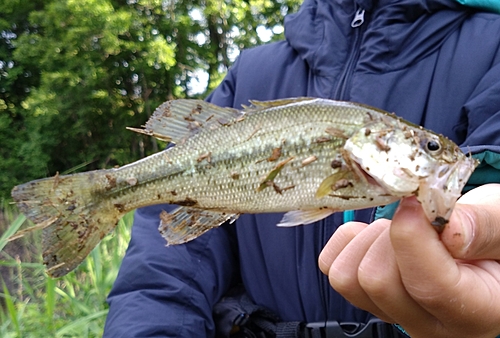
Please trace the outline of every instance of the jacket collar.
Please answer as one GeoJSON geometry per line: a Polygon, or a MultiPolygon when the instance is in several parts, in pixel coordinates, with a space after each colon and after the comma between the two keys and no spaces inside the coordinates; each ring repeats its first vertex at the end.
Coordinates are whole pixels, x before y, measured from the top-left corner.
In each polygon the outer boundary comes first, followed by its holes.
{"type": "Polygon", "coordinates": [[[300,10],[285,19],[285,35],[287,40],[316,74],[324,76],[335,76],[351,56],[356,35],[360,35],[361,40],[358,66],[366,71],[385,72],[404,68],[435,51],[449,35],[453,31],[463,22],[468,13],[454,0],[305,0],[300,10]],[[365,9],[365,21],[361,27],[352,28],[351,23],[357,10],[365,9]]]}

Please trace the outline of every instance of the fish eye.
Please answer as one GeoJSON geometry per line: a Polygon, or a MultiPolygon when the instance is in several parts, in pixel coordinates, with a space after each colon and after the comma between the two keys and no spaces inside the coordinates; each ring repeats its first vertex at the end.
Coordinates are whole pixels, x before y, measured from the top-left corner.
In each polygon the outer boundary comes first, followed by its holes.
{"type": "Polygon", "coordinates": [[[439,155],[442,151],[442,147],[439,141],[434,139],[431,139],[427,141],[426,146],[426,150],[432,155],[439,155]]]}

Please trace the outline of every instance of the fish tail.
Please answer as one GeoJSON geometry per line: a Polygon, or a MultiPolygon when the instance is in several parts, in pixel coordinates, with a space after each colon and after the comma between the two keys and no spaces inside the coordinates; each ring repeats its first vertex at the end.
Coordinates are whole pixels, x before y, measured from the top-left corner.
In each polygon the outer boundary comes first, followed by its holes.
{"type": "Polygon", "coordinates": [[[99,170],[90,172],[64,176],[57,175],[53,177],[32,181],[15,187],[12,191],[12,196],[20,210],[29,219],[35,223],[35,227],[26,230],[25,232],[42,228],[43,261],[46,266],[48,275],[52,277],[61,277],[76,268],[99,242],[106,235],[113,229],[126,211],[116,207],[106,195],[113,185],[112,175],[108,174],[109,170],[99,170]]]}

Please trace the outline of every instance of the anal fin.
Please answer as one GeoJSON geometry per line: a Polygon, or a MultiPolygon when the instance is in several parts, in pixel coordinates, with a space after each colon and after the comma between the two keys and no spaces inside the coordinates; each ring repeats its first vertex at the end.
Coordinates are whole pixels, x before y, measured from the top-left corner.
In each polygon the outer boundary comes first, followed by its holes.
{"type": "Polygon", "coordinates": [[[211,229],[219,226],[228,221],[233,222],[238,218],[239,214],[229,213],[225,213],[185,207],[180,207],[169,213],[163,211],[160,215],[161,222],[160,223],[159,230],[161,234],[167,241],[167,246],[180,244],[188,242],[200,236],[211,229]]]}

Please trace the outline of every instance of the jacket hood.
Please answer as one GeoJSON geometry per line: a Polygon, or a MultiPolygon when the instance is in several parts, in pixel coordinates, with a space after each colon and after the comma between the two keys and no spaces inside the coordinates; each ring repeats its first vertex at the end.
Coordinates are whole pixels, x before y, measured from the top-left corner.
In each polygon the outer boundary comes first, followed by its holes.
{"type": "Polygon", "coordinates": [[[317,75],[330,76],[338,72],[346,62],[347,58],[352,57],[353,50],[359,49],[358,69],[369,72],[386,72],[402,69],[424,58],[438,48],[442,43],[463,21],[467,15],[464,7],[452,0],[305,0],[299,11],[285,18],[285,36],[289,43],[317,75]],[[364,23],[356,29],[350,26],[358,10],[364,10],[364,23]],[[358,47],[353,46],[357,39],[361,39],[358,47]]]}

